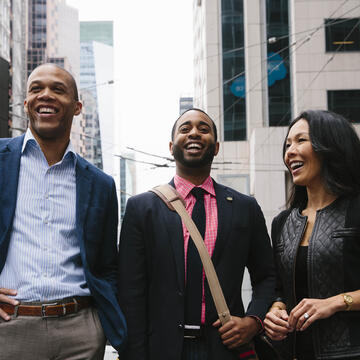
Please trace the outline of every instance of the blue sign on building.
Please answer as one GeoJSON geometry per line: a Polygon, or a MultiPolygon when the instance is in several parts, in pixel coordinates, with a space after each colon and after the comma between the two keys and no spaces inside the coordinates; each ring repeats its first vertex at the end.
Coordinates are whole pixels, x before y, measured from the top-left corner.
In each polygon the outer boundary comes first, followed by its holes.
{"type": "MultiPolygon", "coordinates": [[[[278,54],[273,52],[269,52],[267,60],[268,82],[269,87],[273,85],[277,81],[281,80],[285,78],[287,74],[287,70],[283,58],[278,54]]],[[[245,76],[242,75],[236,78],[232,83],[230,87],[231,92],[237,97],[244,98],[245,96],[245,76]]]]}
{"type": "Polygon", "coordinates": [[[269,87],[273,85],[276,81],[281,80],[285,78],[287,74],[287,70],[285,66],[283,58],[280,55],[273,52],[268,53],[268,85],[269,87]]]}
{"type": "Polygon", "coordinates": [[[232,83],[230,87],[231,92],[237,97],[245,98],[245,77],[243,76],[239,76],[239,77],[235,79],[232,83]]]}

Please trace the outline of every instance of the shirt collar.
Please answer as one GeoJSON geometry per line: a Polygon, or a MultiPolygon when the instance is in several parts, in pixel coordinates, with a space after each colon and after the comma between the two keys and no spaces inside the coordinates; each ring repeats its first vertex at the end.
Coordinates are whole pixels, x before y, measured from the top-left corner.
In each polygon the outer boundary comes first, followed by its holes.
{"type": "MultiPolygon", "coordinates": [[[[32,133],[30,129],[31,128],[28,128],[25,134],[21,152],[23,154],[26,148],[26,147],[31,145],[35,146],[41,151],[42,151],[38,143],[32,133]]],[[[62,161],[67,157],[72,157],[74,161],[74,165],[76,165],[77,157],[76,153],[70,140],[69,143],[67,147],[63,156],[62,161]]]]}
{"type": "MultiPolygon", "coordinates": [[[[174,178],[174,182],[176,189],[184,199],[188,196],[192,189],[197,186],[192,183],[177,175],[175,175],[174,178]]],[[[197,187],[199,187],[203,189],[208,193],[215,197],[216,197],[214,186],[212,178],[209,175],[202,184],[197,187]]]]}

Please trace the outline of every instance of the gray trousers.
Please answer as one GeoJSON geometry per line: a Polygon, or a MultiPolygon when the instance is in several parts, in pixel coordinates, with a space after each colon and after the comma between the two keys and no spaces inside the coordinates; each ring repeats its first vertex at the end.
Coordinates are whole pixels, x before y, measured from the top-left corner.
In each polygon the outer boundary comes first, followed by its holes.
{"type": "Polygon", "coordinates": [[[96,309],[90,307],[82,310],[77,313],[55,318],[45,318],[29,316],[12,316],[12,319],[8,322],[0,318],[0,360],[24,360],[28,359],[35,360],[103,360],[106,341],[103,330],[100,323],[96,309]]]}

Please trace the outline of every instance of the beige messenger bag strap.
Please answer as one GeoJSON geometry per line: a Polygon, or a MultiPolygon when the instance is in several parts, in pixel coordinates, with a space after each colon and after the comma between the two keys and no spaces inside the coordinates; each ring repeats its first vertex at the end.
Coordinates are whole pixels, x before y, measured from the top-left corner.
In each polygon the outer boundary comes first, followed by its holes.
{"type": "Polygon", "coordinates": [[[166,203],[170,210],[175,211],[179,214],[190,234],[199,253],[204,269],[214,303],[220,320],[223,325],[230,320],[230,312],[226,303],[221,287],[212,262],[204,242],[194,222],[186,210],[184,201],[179,193],[169,184],[165,184],[154,187],[151,191],[155,193],[166,203]]]}

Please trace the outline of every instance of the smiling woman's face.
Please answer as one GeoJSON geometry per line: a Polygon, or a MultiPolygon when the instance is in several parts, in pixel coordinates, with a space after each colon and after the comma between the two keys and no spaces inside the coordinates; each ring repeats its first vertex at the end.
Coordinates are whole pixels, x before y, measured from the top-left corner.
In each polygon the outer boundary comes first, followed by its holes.
{"type": "Polygon", "coordinates": [[[284,161],[292,176],[294,184],[304,186],[310,186],[318,184],[323,184],[322,173],[321,174],[322,165],[320,160],[313,148],[310,138],[308,121],[301,119],[291,127],[286,140],[284,161]]]}

